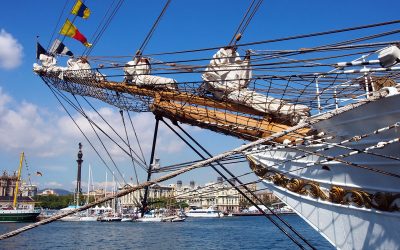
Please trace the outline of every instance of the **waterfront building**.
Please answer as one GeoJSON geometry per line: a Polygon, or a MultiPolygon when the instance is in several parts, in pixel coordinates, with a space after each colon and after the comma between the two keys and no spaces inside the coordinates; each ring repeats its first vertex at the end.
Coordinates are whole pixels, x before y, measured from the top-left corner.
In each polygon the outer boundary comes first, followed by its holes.
{"type": "MultiPolygon", "coordinates": [[[[15,172],[10,176],[5,170],[0,177],[0,207],[10,207],[13,202],[16,184],[17,182],[17,177],[15,172]]],[[[25,206],[34,205],[35,203],[32,198],[37,192],[37,187],[34,185],[28,185],[25,183],[23,183],[20,188],[18,198],[17,196],[17,201],[20,206],[25,206]]]]}
{"type": "Polygon", "coordinates": [[[19,191],[23,197],[33,197],[37,195],[38,191],[37,185],[31,184],[30,184],[23,182],[20,188],[19,187],[19,191]]]}
{"type": "Polygon", "coordinates": [[[280,202],[280,200],[269,190],[264,190],[262,191],[256,192],[257,197],[263,202],[263,204],[269,205],[270,204],[280,202]]]}
{"type": "MultiPolygon", "coordinates": [[[[206,209],[211,206],[223,212],[240,212],[240,210],[250,207],[251,205],[244,196],[229,184],[223,181],[221,177],[218,177],[216,182],[212,182],[208,183],[203,186],[197,185],[194,181],[190,181],[188,185],[183,185],[182,181],[178,180],[175,184],[169,184],[169,186],[163,186],[156,184],[149,187],[149,199],[171,198],[175,198],[177,202],[184,202],[191,207],[206,209]]],[[[140,207],[144,191],[140,190],[141,191],[136,191],[120,198],[120,203],[122,207],[132,209],[136,207],[140,207]]],[[[255,192],[258,198],[264,202],[275,202],[276,198],[268,189],[261,192],[256,192],[258,186],[254,183],[252,183],[245,186],[252,192],[255,192]]],[[[253,197],[243,187],[239,187],[241,191],[250,197],[253,197]]],[[[121,190],[130,186],[128,185],[118,189],[121,190]]],[[[251,199],[258,204],[255,198],[251,199]]]]}
{"type": "Polygon", "coordinates": [[[58,192],[57,194],[56,191],[51,189],[47,189],[43,190],[40,194],[39,192],[38,195],[43,196],[53,195],[58,196],[58,192]]]}
{"type": "Polygon", "coordinates": [[[0,196],[9,196],[13,197],[14,195],[17,179],[17,177],[15,171],[13,175],[9,175],[5,170],[2,175],[0,177],[0,196]]]}
{"type": "MultiPolygon", "coordinates": [[[[148,194],[148,199],[150,200],[154,199],[167,198],[171,198],[174,194],[174,188],[170,186],[163,186],[156,184],[154,184],[149,187],[148,194]]],[[[140,190],[133,192],[120,198],[120,203],[122,207],[129,208],[141,207],[141,202],[144,192],[144,190],[140,190]]],[[[120,191],[131,186],[128,185],[123,186],[125,187],[119,188],[120,191]]]]}
{"type": "MultiPolygon", "coordinates": [[[[234,188],[230,184],[223,182],[222,177],[218,177],[216,182],[207,183],[203,186],[196,186],[193,180],[190,182],[189,186],[183,186],[181,181],[177,181],[174,190],[175,190],[174,195],[177,199],[177,200],[186,202],[189,206],[194,207],[205,209],[211,206],[221,211],[226,212],[240,212],[242,201],[246,199],[234,188]]],[[[246,187],[253,192],[256,191],[256,184],[250,184],[246,187]]],[[[243,187],[238,187],[245,193],[247,193],[243,187]]]]}

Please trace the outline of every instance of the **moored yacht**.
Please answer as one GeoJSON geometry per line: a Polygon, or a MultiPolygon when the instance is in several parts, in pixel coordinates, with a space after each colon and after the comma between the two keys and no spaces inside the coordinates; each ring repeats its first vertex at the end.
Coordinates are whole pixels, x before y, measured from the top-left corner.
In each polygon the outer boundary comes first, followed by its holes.
{"type": "Polygon", "coordinates": [[[222,212],[218,210],[211,206],[209,208],[205,209],[196,209],[194,208],[189,210],[186,214],[187,217],[207,218],[219,218],[224,216],[222,212]]]}

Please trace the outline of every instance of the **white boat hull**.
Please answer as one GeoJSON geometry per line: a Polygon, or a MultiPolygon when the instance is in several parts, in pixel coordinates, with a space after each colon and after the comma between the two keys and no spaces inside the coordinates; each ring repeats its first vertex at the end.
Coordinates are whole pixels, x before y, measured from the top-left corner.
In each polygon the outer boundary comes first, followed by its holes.
{"type": "Polygon", "coordinates": [[[188,217],[197,218],[218,218],[223,217],[223,214],[221,213],[195,213],[190,212],[186,213],[187,218],[188,217]]]}
{"type": "Polygon", "coordinates": [[[89,222],[98,221],[98,217],[96,216],[82,216],[84,217],[80,217],[80,221],[87,222],[89,222]]]}
{"type": "Polygon", "coordinates": [[[143,218],[139,218],[135,221],[140,222],[162,222],[163,218],[161,217],[141,217],[143,218]]]}
{"type": "Polygon", "coordinates": [[[123,218],[122,217],[121,222],[131,222],[134,220],[131,218],[123,218]]]}
{"type": "Polygon", "coordinates": [[[120,217],[103,217],[99,220],[102,222],[121,222],[122,218],[120,217]]]}
{"type": "MultiPolygon", "coordinates": [[[[341,249],[400,249],[400,233],[398,229],[400,222],[400,178],[386,174],[400,175],[399,160],[362,153],[358,153],[341,159],[356,165],[352,166],[334,159],[330,161],[318,164],[327,158],[313,154],[302,158],[306,153],[295,148],[265,146],[261,146],[247,153],[250,160],[257,166],[261,166],[267,173],[260,174],[263,181],[280,199],[290,206],[303,218],[335,246],[341,249]],[[382,172],[371,171],[371,168],[382,172]]],[[[319,132],[324,132],[326,136],[334,136],[328,143],[337,143],[355,136],[367,134],[379,129],[392,125],[400,121],[400,95],[395,95],[367,104],[318,123],[314,127],[319,132]]],[[[362,150],[368,147],[400,137],[400,129],[392,128],[343,145],[362,150]]],[[[351,152],[352,150],[335,147],[325,150],[320,150],[328,146],[326,144],[312,145],[297,147],[301,149],[314,152],[319,149],[321,154],[334,157],[351,152]]],[[[398,142],[368,152],[400,158],[400,147],[398,142]]]]}
{"type": "Polygon", "coordinates": [[[79,222],[80,220],[81,219],[77,216],[68,216],[61,218],[58,220],[65,222],[79,222]]]}

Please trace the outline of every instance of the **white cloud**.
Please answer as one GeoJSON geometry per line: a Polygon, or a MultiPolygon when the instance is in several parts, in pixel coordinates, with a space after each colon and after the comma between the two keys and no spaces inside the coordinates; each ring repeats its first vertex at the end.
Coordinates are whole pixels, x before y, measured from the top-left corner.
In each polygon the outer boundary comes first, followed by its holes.
{"type": "MultiPolygon", "coordinates": [[[[134,126],[140,142],[145,155],[149,154],[151,150],[151,144],[153,137],[155,120],[153,115],[150,113],[140,113],[132,116],[132,122],[134,126]]],[[[167,127],[160,126],[157,145],[161,146],[156,150],[160,153],[173,153],[178,152],[183,148],[183,144],[176,137],[167,127]]],[[[113,110],[109,108],[101,108],[98,111],[104,118],[125,141],[126,137],[123,125],[119,112],[113,110]]],[[[58,120],[58,127],[60,128],[60,132],[66,137],[81,137],[81,133],[76,127],[72,120],[68,117],[63,117],[58,120]]],[[[128,152],[129,151],[127,147],[122,141],[102,119],[93,111],[87,111],[86,114],[100,127],[122,147],[128,152]]],[[[87,119],[77,114],[74,118],[77,123],[85,134],[96,144],[97,148],[103,151],[103,149],[87,119]]],[[[112,156],[117,161],[126,160],[126,154],[119,146],[114,143],[101,132],[95,129],[106,144],[107,149],[112,156]]],[[[129,136],[131,146],[139,156],[140,152],[136,140],[129,121],[125,120],[129,136]]]]}
{"type": "Polygon", "coordinates": [[[49,182],[45,182],[43,185],[43,187],[48,188],[60,188],[64,187],[64,185],[55,181],[51,181],[49,182]]]}
{"type": "Polygon", "coordinates": [[[23,52],[23,48],[21,44],[9,33],[7,33],[4,29],[0,29],[0,68],[7,69],[12,69],[17,67],[21,64],[22,60],[23,52]]]}
{"type": "MultiPolygon", "coordinates": [[[[0,155],[18,155],[21,151],[25,151],[32,169],[46,173],[40,178],[41,186],[46,187],[50,184],[55,184],[51,187],[61,187],[55,183],[45,181],[59,180],[65,187],[69,186],[69,180],[75,180],[75,162],[78,142],[83,142],[84,158],[85,162],[97,162],[98,167],[105,169],[105,167],[70,118],[62,111],[55,112],[28,102],[15,100],[0,88],[0,149],[0,155]]],[[[146,159],[148,159],[151,149],[155,122],[154,115],[150,113],[141,113],[131,115],[133,123],[146,159]]],[[[157,141],[157,148],[156,157],[163,159],[167,156],[182,151],[185,146],[174,133],[161,123],[160,124],[157,141]]],[[[121,172],[127,181],[132,174],[131,162],[128,156],[114,143],[101,132],[97,131],[121,172]]],[[[111,170],[115,172],[121,182],[120,177],[86,119],[79,114],[74,113],[73,117],[107,163],[111,170]]],[[[117,131],[121,137],[125,139],[124,127],[118,110],[104,107],[97,110],[110,124],[117,131]]],[[[87,115],[100,127],[120,144],[125,150],[129,151],[127,147],[94,111],[86,111],[87,115]]],[[[141,156],[129,120],[126,120],[131,145],[137,154],[141,156]]],[[[194,129],[189,126],[189,130],[194,129]]]]}
{"type": "MultiPolygon", "coordinates": [[[[62,113],[51,113],[47,109],[25,101],[17,102],[4,92],[0,86],[0,147],[5,151],[13,152],[30,151],[31,157],[52,158],[69,154],[69,155],[77,149],[75,146],[80,140],[84,145],[85,153],[90,151],[94,154],[92,149],[76,126],[70,118],[62,113]]],[[[151,113],[141,113],[132,115],[131,117],[143,151],[146,157],[150,154],[153,136],[155,120],[151,113]]],[[[160,124],[157,142],[157,154],[170,153],[175,153],[181,151],[184,145],[168,128],[160,124]]],[[[77,113],[73,115],[74,119],[105,160],[109,161],[108,157],[92,128],[86,119],[81,115],[77,113]]],[[[126,138],[122,121],[118,111],[107,107],[108,108],[99,108],[98,111],[122,138],[126,138]]],[[[128,157],[124,151],[101,132],[96,129],[105,146],[115,161],[118,162],[129,161],[128,157]]],[[[128,148],[122,141],[102,119],[93,111],[86,111],[87,115],[122,147],[128,152],[128,148]]],[[[130,140],[131,146],[139,156],[141,155],[129,121],[125,120],[130,140]]],[[[61,167],[60,163],[55,164],[50,165],[58,165],[59,171],[61,167]]]]}

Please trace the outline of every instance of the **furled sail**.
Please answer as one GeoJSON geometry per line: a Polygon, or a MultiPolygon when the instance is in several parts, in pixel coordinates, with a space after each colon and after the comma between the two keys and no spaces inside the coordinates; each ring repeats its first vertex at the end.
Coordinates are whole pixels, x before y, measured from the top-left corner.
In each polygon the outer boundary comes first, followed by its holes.
{"type": "Polygon", "coordinates": [[[202,75],[202,79],[206,82],[204,88],[213,93],[214,97],[221,100],[226,100],[245,105],[253,108],[258,111],[287,118],[293,123],[297,123],[301,120],[309,116],[309,107],[297,104],[292,104],[276,98],[266,96],[255,91],[247,89],[248,84],[252,78],[252,71],[250,63],[250,57],[248,54],[243,61],[233,47],[229,47],[227,48],[221,48],[213,57],[205,71],[202,75]]]}
{"type": "Polygon", "coordinates": [[[125,78],[125,82],[133,84],[140,86],[150,86],[159,88],[176,89],[176,85],[177,83],[175,79],[151,75],[151,68],[149,60],[146,58],[141,58],[135,57],[134,61],[129,61],[124,68],[125,78]]]}

